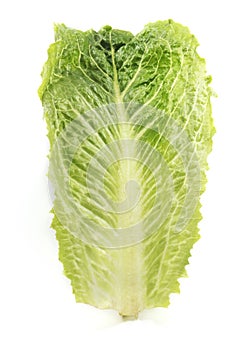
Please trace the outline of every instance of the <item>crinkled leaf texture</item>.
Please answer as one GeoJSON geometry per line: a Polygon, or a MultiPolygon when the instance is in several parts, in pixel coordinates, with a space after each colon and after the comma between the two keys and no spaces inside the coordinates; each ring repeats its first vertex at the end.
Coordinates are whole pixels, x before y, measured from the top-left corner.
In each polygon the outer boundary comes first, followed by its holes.
{"type": "Polygon", "coordinates": [[[59,254],[66,276],[70,279],[77,302],[89,303],[99,308],[114,308],[122,315],[134,317],[145,308],[168,307],[170,293],[179,292],[178,278],[186,275],[185,269],[193,244],[199,239],[198,224],[201,218],[199,197],[205,188],[207,164],[207,156],[211,150],[214,131],[210,104],[211,90],[209,86],[211,79],[206,73],[205,62],[196,51],[198,44],[196,39],[186,27],[169,20],[149,24],[137,35],[105,26],[98,32],[91,30],[84,32],[61,25],[55,25],[55,41],[48,50],[48,59],[42,73],[43,81],[38,91],[44,108],[51,148],[50,160],[52,164],[51,181],[55,187],[54,216],[52,224],[59,244],[59,254]],[[85,132],[89,128],[95,132],[85,132]]]}

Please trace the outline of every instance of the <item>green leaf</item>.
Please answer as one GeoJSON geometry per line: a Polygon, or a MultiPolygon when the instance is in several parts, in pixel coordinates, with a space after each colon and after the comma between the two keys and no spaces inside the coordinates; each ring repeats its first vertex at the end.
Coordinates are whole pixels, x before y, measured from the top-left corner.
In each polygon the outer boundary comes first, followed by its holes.
{"type": "Polygon", "coordinates": [[[186,275],[185,269],[193,244],[199,239],[198,224],[201,218],[199,197],[205,189],[207,164],[207,156],[211,150],[214,131],[210,105],[211,90],[209,86],[211,79],[206,73],[205,61],[196,53],[197,41],[186,27],[169,20],[149,24],[137,35],[105,26],[98,32],[91,30],[84,32],[61,25],[55,25],[55,42],[49,48],[47,61],[42,72],[43,81],[39,89],[39,95],[42,100],[51,148],[49,176],[55,190],[53,226],[59,243],[59,255],[66,275],[70,280],[77,301],[90,304],[100,308],[114,308],[123,316],[135,317],[142,309],[160,306],[168,307],[170,293],[179,292],[178,278],[186,275]]]}

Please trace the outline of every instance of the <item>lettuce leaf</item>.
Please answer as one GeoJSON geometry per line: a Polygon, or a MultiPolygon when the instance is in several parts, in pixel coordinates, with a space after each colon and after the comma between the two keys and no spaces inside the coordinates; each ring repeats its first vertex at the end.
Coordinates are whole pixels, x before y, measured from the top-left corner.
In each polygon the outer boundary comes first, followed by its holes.
{"type": "Polygon", "coordinates": [[[178,278],[186,275],[185,269],[193,244],[199,239],[198,224],[201,219],[199,197],[205,189],[207,164],[207,156],[211,150],[214,131],[210,100],[212,93],[209,86],[211,79],[206,73],[205,60],[197,54],[198,42],[186,27],[169,20],[149,24],[137,35],[105,26],[98,32],[91,30],[84,32],[69,28],[62,24],[55,26],[55,42],[49,47],[48,58],[42,73],[43,80],[39,90],[48,129],[48,136],[51,146],[49,176],[55,190],[53,227],[59,244],[59,257],[64,266],[64,272],[71,282],[76,301],[90,304],[100,308],[114,308],[123,316],[136,317],[142,309],[160,306],[168,307],[170,293],[179,292],[178,278]]]}

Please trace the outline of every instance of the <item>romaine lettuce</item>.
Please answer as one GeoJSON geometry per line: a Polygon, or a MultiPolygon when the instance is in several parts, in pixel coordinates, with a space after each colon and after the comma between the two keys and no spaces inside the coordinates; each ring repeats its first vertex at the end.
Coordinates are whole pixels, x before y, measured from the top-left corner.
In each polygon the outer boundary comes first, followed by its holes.
{"type": "Polygon", "coordinates": [[[212,93],[209,84],[211,79],[206,73],[205,62],[196,52],[198,42],[186,27],[169,20],[149,24],[137,35],[105,26],[98,32],[91,30],[84,32],[61,25],[55,25],[55,41],[48,50],[48,59],[42,73],[43,80],[39,92],[48,128],[48,135],[51,147],[49,176],[55,190],[53,227],[59,243],[59,254],[66,276],[70,279],[77,302],[89,303],[99,308],[114,308],[123,316],[136,317],[141,310],[158,306],[168,307],[170,293],[179,291],[178,279],[186,274],[185,269],[193,244],[199,239],[198,224],[201,218],[199,197],[205,188],[207,163],[207,155],[211,151],[214,129],[211,113],[210,97],[212,93]]]}

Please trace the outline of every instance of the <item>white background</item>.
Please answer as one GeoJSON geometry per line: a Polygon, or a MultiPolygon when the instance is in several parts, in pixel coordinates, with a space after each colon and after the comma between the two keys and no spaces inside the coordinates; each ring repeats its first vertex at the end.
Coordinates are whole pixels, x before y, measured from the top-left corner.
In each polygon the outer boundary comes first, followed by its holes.
{"type": "Polygon", "coordinates": [[[249,227],[250,209],[249,163],[250,107],[250,73],[250,28],[247,1],[226,1],[164,0],[145,1],[127,0],[122,2],[108,0],[76,1],[35,1],[21,0],[1,3],[0,80],[1,97],[0,112],[1,169],[0,274],[0,348],[4,350],[77,349],[161,349],[178,350],[235,349],[250,350],[250,282],[250,231],[249,227]],[[63,276],[62,267],[57,258],[57,245],[53,232],[49,227],[51,218],[48,213],[50,208],[46,179],[48,146],[45,123],[42,117],[42,108],[36,91],[40,83],[40,70],[47,56],[46,51],[53,38],[53,22],[63,22],[69,26],[84,30],[91,28],[97,29],[106,24],[137,33],[147,22],[170,18],[188,26],[197,37],[201,45],[198,52],[207,59],[208,72],[213,75],[213,87],[219,97],[213,101],[213,111],[217,133],[214,139],[213,153],[209,157],[209,165],[207,192],[202,197],[204,218],[200,225],[202,237],[193,250],[188,269],[189,279],[181,279],[181,294],[172,296],[170,308],[143,312],[137,322],[122,322],[115,312],[98,310],[92,307],[75,303],[69,281],[63,276]]]}

